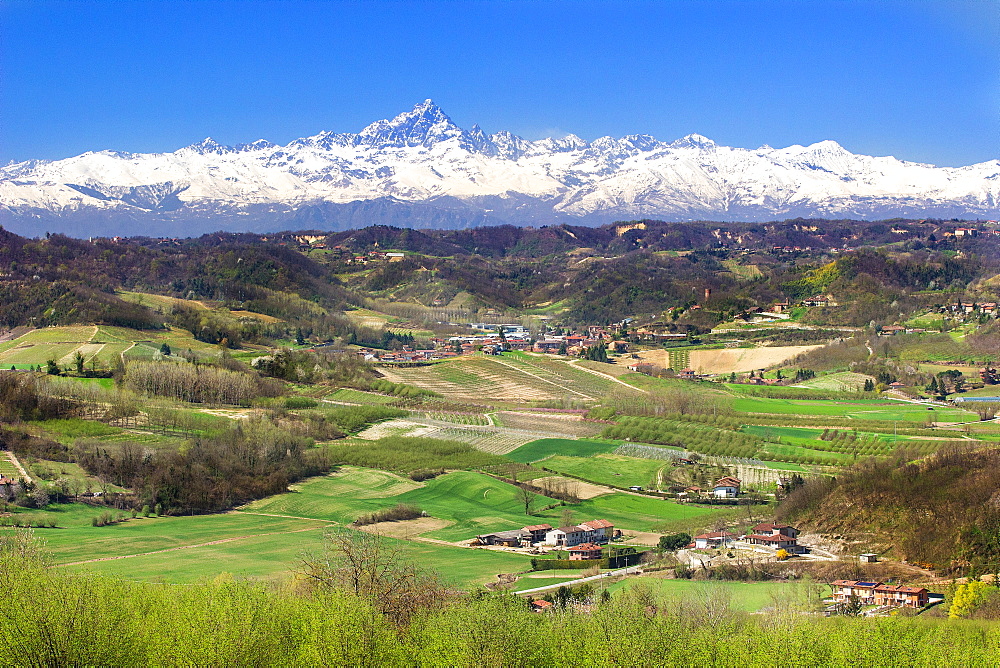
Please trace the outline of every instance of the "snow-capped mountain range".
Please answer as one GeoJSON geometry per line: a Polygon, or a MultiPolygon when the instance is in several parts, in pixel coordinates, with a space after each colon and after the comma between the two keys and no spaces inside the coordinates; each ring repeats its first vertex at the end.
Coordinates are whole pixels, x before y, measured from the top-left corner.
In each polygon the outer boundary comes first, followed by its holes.
{"type": "Polygon", "coordinates": [[[645,134],[585,141],[574,135],[531,142],[505,131],[487,136],[476,124],[469,131],[458,127],[438,106],[428,99],[392,119],[376,121],[358,133],[323,132],[279,146],[264,140],[230,147],[208,139],[170,153],[139,154],[99,150],[63,160],[14,162],[0,169],[0,223],[19,233],[188,235],[217,230],[342,229],[383,223],[412,227],[464,227],[486,224],[602,223],[630,219],[754,221],[797,217],[854,218],[927,217],[994,218],[1000,215],[1000,160],[952,168],[853,154],[832,141],[777,149],[766,146],[755,149],[725,147],[694,133],[668,144],[645,134]]]}

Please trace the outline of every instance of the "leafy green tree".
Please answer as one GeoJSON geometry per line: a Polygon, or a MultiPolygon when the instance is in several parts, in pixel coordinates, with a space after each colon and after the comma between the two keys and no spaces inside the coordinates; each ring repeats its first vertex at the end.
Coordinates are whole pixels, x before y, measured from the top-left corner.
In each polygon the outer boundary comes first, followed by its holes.
{"type": "Polygon", "coordinates": [[[160,353],[165,356],[170,356],[172,353],[171,348],[167,342],[163,342],[160,347],[160,353]]]}
{"type": "Polygon", "coordinates": [[[85,361],[84,357],[78,349],[74,356],[74,363],[76,370],[77,374],[82,375],[84,374],[84,365],[85,361]]]}
{"type": "Polygon", "coordinates": [[[50,375],[60,375],[61,371],[58,365],[55,360],[51,359],[46,361],[46,372],[50,375]]]}
{"type": "Polygon", "coordinates": [[[674,534],[661,536],[658,545],[658,549],[662,551],[673,551],[686,546],[691,543],[692,538],[690,534],[681,532],[674,534]]]}
{"type": "Polygon", "coordinates": [[[837,611],[840,615],[852,617],[856,617],[861,615],[863,607],[861,600],[856,596],[852,594],[848,599],[837,606],[837,611]]]}

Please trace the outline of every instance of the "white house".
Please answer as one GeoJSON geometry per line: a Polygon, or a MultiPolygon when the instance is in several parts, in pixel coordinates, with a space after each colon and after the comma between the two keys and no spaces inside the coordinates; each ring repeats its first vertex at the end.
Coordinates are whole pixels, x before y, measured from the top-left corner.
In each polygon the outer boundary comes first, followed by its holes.
{"type": "Polygon", "coordinates": [[[713,532],[696,536],[694,538],[695,548],[700,549],[715,548],[725,546],[730,544],[737,538],[736,534],[722,531],[720,532],[713,532]]]}
{"type": "Polygon", "coordinates": [[[720,498],[734,498],[739,495],[741,484],[741,480],[730,476],[726,476],[716,481],[713,487],[713,496],[720,498]]]}
{"type": "Polygon", "coordinates": [[[588,542],[601,543],[607,542],[613,537],[614,531],[613,524],[606,520],[592,520],[576,526],[569,526],[553,529],[545,533],[544,544],[559,547],[570,547],[588,542]]]}
{"type": "Polygon", "coordinates": [[[554,529],[546,533],[545,537],[544,544],[559,547],[568,548],[585,542],[589,542],[588,531],[578,526],[568,526],[554,529]]]}

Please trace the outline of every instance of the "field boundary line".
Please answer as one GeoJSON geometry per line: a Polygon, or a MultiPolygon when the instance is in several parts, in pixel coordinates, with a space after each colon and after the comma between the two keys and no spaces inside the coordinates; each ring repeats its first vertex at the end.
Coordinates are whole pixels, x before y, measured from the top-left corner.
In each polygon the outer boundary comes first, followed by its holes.
{"type": "Polygon", "coordinates": [[[578,360],[574,360],[567,363],[575,367],[576,368],[615,382],[633,390],[637,391],[641,393],[645,393],[645,391],[639,388],[629,384],[611,375],[577,364],[578,360]]]}

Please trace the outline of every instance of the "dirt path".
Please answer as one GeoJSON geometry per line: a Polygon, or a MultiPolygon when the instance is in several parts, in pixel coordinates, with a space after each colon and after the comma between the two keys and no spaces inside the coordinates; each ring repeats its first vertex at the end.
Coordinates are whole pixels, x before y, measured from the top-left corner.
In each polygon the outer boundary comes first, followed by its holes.
{"type": "MultiPolygon", "coordinates": [[[[311,531],[324,528],[330,524],[324,523],[325,525],[287,531],[255,534],[233,537],[197,544],[180,546],[147,552],[125,555],[121,555],[57,564],[58,567],[80,565],[84,564],[146,556],[176,551],[222,544],[246,539],[311,531]]],[[[323,522],[320,520],[311,520],[317,522],[323,522]]]]}
{"type": "Polygon", "coordinates": [[[8,460],[16,469],[20,471],[21,477],[29,483],[33,480],[26,470],[17,459],[13,451],[4,451],[8,460]]]}
{"type": "Polygon", "coordinates": [[[126,353],[137,345],[137,343],[136,342],[132,342],[132,344],[127,348],[120,353],[120,357],[123,363],[126,361],[125,356],[126,353]]]}

